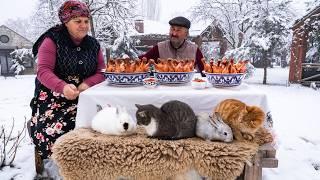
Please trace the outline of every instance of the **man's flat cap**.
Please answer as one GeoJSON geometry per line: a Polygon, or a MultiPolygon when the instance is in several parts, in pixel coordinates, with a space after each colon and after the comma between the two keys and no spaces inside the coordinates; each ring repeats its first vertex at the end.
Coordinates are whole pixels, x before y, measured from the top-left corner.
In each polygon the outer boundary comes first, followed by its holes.
{"type": "Polygon", "coordinates": [[[190,28],[191,22],[186,18],[181,16],[177,16],[179,17],[176,17],[170,20],[169,23],[171,25],[181,26],[184,27],[188,29],[190,28]]]}

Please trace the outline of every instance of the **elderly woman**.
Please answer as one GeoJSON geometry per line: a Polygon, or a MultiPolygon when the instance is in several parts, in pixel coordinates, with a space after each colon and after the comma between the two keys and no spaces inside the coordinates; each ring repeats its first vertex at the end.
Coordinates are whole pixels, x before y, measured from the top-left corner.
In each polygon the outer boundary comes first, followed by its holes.
{"type": "Polygon", "coordinates": [[[79,93],[105,80],[102,70],[105,66],[101,49],[99,44],[96,39],[88,35],[90,24],[90,15],[88,7],[84,3],[74,0],[70,0],[63,3],[59,10],[59,18],[62,23],[48,30],[38,39],[33,48],[34,55],[38,57],[38,66],[34,96],[30,104],[32,111],[32,118],[30,124],[30,134],[37,151],[43,159],[49,158],[51,154],[51,149],[53,144],[57,138],[75,128],[75,118],[77,111],[77,106],[79,93]]]}

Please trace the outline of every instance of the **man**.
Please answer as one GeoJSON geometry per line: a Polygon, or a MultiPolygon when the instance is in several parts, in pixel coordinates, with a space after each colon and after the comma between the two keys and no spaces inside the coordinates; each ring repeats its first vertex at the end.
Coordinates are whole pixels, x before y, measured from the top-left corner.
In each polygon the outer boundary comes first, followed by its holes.
{"type": "Polygon", "coordinates": [[[189,20],[184,17],[180,16],[174,18],[169,21],[170,27],[169,35],[170,39],[165,41],[160,42],[151,49],[146,53],[138,57],[140,58],[145,57],[148,59],[152,59],[156,60],[159,58],[168,59],[166,58],[185,59],[195,59],[195,67],[197,71],[202,73],[204,67],[201,61],[203,56],[200,50],[197,45],[187,40],[187,37],[189,33],[189,29],[191,24],[189,20]]]}

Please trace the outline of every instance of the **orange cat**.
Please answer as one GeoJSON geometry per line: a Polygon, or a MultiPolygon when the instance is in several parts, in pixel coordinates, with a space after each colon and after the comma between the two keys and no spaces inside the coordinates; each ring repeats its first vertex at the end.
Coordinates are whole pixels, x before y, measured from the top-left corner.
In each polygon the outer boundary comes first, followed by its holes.
{"type": "Polygon", "coordinates": [[[240,140],[253,140],[255,132],[261,127],[262,127],[265,117],[265,113],[259,107],[255,106],[248,106],[244,103],[238,100],[234,99],[226,99],[218,104],[214,110],[216,112],[220,113],[221,116],[224,122],[229,125],[232,129],[235,139],[240,140]]]}

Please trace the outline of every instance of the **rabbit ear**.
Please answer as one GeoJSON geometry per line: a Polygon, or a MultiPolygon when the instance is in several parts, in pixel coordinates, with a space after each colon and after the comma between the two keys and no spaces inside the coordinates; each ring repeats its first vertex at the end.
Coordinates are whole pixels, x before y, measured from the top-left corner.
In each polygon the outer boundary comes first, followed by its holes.
{"type": "Polygon", "coordinates": [[[96,108],[97,112],[98,112],[102,110],[102,106],[100,104],[96,104],[96,108]]]}
{"type": "Polygon", "coordinates": [[[218,127],[217,123],[213,117],[211,116],[208,117],[210,118],[209,122],[213,127],[217,129],[218,127]]]}
{"type": "Polygon", "coordinates": [[[221,113],[215,112],[215,114],[217,121],[221,122],[219,123],[224,123],[220,114],[221,113]]]}

